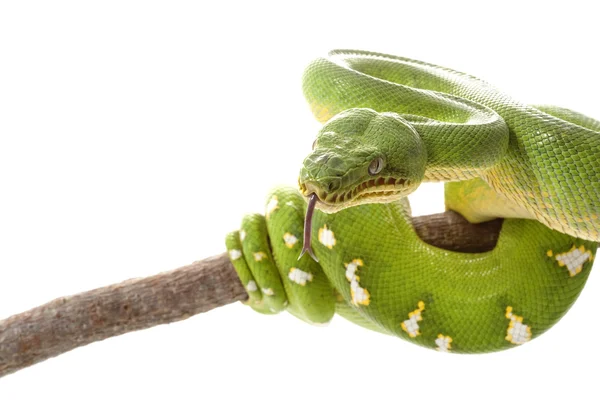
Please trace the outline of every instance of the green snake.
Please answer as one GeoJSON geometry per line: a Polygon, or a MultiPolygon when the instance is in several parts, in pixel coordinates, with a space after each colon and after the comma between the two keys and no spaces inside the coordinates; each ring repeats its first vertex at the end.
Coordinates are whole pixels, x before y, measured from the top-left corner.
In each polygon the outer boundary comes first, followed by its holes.
{"type": "Polygon", "coordinates": [[[529,106],[517,102],[477,78],[428,63],[372,52],[337,50],[310,63],[303,76],[303,91],[316,118],[324,123],[298,176],[300,189],[280,187],[268,195],[265,215],[253,214],[245,216],[239,229],[225,238],[229,256],[249,297],[247,304],[259,312],[269,314],[286,310],[310,324],[327,324],[336,313],[364,327],[441,351],[468,353],[496,351],[521,345],[547,330],[565,314],[581,292],[591,269],[600,235],[600,122],[573,111],[553,106],[529,106]],[[473,223],[505,217],[495,249],[480,253],[462,253],[441,249],[423,242],[413,230],[407,196],[425,181],[445,181],[446,208],[457,211],[473,223]],[[305,250],[314,257],[300,257],[305,250]]]}

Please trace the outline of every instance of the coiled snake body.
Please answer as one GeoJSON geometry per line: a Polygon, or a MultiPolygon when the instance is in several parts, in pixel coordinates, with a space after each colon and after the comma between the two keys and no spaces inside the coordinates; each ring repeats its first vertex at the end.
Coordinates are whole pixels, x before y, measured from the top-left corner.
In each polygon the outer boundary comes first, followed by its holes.
{"type": "Polygon", "coordinates": [[[275,313],[286,309],[303,320],[318,324],[327,323],[335,312],[363,326],[442,351],[481,352],[500,350],[523,344],[552,326],[571,306],[582,289],[590,272],[600,235],[600,122],[559,107],[522,105],[474,77],[434,65],[387,55],[356,51],[334,51],[310,64],[304,75],[304,93],[316,117],[324,124],[300,172],[300,190],[278,187],[268,197],[265,215],[246,215],[239,230],[228,235],[226,242],[230,257],[249,295],[248,304],[262,313],[275,313]],[[407,196],[423,181],[446,181],[446,205],[475,223],[499,217],[505,218],[496,247],[486,253],[467,254],[440,249],[422,242],[412,228],[407,196]],[[304,197],[311,197],[307,225],[312,244],[302,238],[306,205],[304,197]],[[297,259],[303,247],[314,250],[316,261],[308,257],[297,259]]]}

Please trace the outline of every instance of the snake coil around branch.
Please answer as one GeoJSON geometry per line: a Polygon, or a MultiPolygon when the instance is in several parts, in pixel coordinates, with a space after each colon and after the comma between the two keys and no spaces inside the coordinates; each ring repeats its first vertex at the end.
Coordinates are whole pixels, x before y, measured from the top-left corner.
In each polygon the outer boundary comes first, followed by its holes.
{"type": "MultiPolygon", "coordinates": [[[[137,330],[178,321],[215,308],[240,301],[247,301],[248,296],[225,252],[174,270],[144,278],[138,278],[74,295],[62,297],[35,308],[0,321],[0,377],[85,345],[137,330]]],[[[501,219],[482,224],[470,224],[456,213],[449,211],[444,213],[414,218],[414,226],[423,240],[433,245],[457,251],[474,252],[488,251],[495,245],[501,224],[501,219]]]]}

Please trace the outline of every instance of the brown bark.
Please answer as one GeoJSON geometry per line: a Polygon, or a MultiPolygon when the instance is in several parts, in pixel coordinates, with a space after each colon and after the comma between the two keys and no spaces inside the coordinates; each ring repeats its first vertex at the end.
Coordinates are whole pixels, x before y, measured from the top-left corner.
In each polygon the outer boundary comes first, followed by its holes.
{"type": "Polygon", "coordinates": [[[442,213],[413,218],[413,224],[418,235],[425,242],[440,248],[459,252],[472,253],[478,253],[491,250],[495,247],[502,224],[503,219],[495,219],[490,221],[477,224],[471,224],[461,215],[453,211],[447,211],[442,213]]]}
{"type": "Polygon", "coordinates": [[[46,359],[84,345],[128,332],[185,319],[191,316],[234,302],[247,299],[247,295],[225,253],[180,268],[145,278],[131,279],[123,282],[71,296],[61,297],[43,305],[0,321],[0,377],[46,359]]]}
{"type": "MultiPolygon", "coordinates": [[[[181,320],[226,304],[248,299],[246,293],[225,253],[177,269],[145,278],[138,278],[71,296],[59,298],[43,305],[0,321],[0,377],[49,358],[81,346],[132,331],[181,320]]],[[[472,226],[458,214],[449,211],[445,213],[414,218],[415,230],[424,241],[433,245],[451,250],[469,252],[480,252],[492,249],[496,243],[501,224],[500,219],[472,226]]]]}

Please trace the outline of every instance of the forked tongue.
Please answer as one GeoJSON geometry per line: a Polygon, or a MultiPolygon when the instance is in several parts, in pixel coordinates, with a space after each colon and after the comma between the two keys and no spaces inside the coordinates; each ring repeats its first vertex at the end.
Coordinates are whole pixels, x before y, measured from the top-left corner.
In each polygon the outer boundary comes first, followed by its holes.
{"type": "Polygon", "coordinates": [[[318,196],[314,193],[309,196],[309,200],[304,223],[304,230],[303,247],[301,252],[298,258],[298,261],[306,252],[318,263],[318,259],[313,252],[311,245],[312,220],[315,207],[318,200],[318,196]]]}

